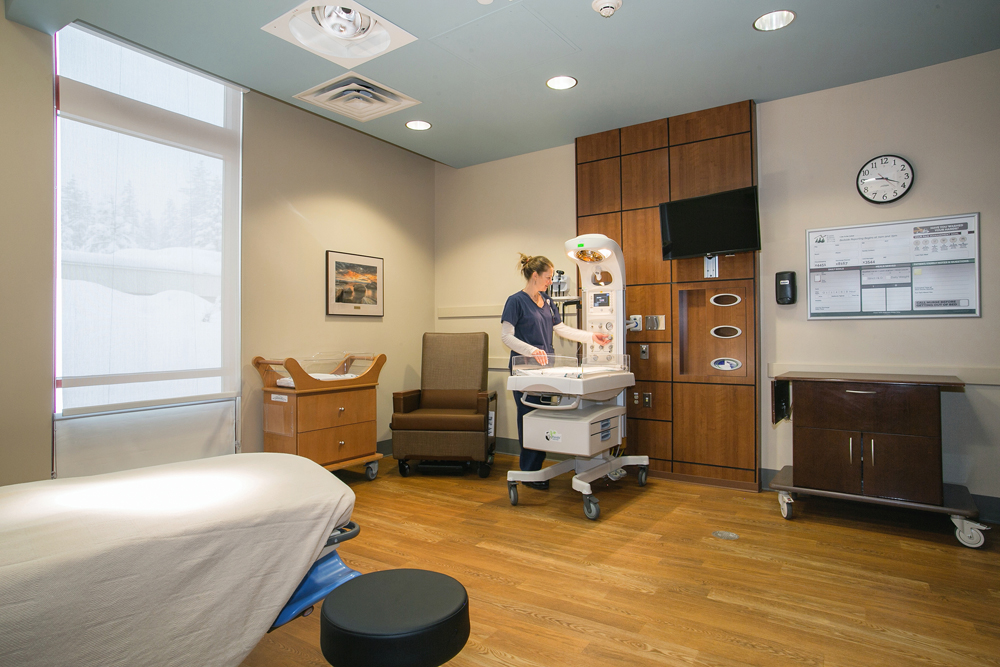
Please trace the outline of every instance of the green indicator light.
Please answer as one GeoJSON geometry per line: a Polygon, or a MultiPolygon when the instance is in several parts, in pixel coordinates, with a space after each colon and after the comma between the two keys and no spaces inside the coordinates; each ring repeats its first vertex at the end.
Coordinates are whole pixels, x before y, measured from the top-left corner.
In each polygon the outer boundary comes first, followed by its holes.
{"type": "Polygon", "coordinates": [[[579,243],[577,247],[579,248],[584,247],[585,244],[581,243],[579,243]]]}

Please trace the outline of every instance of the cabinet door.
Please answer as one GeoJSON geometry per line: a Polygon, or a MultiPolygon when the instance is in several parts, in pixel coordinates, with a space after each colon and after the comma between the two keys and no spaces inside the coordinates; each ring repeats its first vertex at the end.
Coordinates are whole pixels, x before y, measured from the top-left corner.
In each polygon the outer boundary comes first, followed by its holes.
{"type": "Polygon", "coordinates": [[[757,467],[756,439],[757,429],[757,405],[754,385],[743,385],[675,383],[673,387],[673,430],[674,440],[673,453],[674,461],[752,470],[757,467]]]}
{"type": "MultiPolygon", "coordinates": [[[[941,442],[939,438],[899,435],[864,433],[864,495],[904,500],[928,504],[941,505],[943,501],[941,442]]],[[[797,476],[797,462],[794,471],[797,476]]]]}
{"type": "Polygon", "coordinates": [[[577,166],[577,217],[621,211],[621,162],[619,157],[581,164],[577,166]]]}
{"type": "Polygon", "coordinates": [[[793,432],[793,486],[854,494],[862,494],[862,436],[861,432],[808,428],[795,425],[793,432]]]}
{"type": "Polygon", "coordinates": [[[622,241],[621,245],[624,256],[626,281],[627,285],[666,283],[671,282],[671,261],[663,259],[659,207],[624,212],[621,219],[622,241]]]}

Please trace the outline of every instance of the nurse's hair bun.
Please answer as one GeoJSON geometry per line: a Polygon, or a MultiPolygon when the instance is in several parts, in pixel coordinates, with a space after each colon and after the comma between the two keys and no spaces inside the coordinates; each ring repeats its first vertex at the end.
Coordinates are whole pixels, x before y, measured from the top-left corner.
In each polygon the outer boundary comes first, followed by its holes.
{"type": "Polygon", "coordinates": [[[528,256],[519,252],[520,258],[518,264],[518,268],[526,280],[530,280],[531,276],[535,273],[540,274],[550,269],[554,266],[550,260],[543,256],[528,256]]]}

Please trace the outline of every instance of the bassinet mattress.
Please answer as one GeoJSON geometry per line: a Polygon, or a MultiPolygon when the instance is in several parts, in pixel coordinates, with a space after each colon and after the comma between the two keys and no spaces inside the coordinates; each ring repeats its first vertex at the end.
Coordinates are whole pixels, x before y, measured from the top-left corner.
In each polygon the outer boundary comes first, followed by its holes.
{"type": "MultiPolygon", "coordinates": [[[[318,380],[325,381],[348,379],[357,377],[357,374],[334,374],[310,373],[310,377],[318,380]]],[[[289,388],[295,388],[293,377],[281,377],[276,382],[277,386],[289,388]]]]}
{"type": "Polygon", "coordinates": [[[245,453],[87,477],[51,480],[0,487],[0,665],[39,666],[237,666],[261,639],[321,551],[331,531],[349,520],[355,498],[353,491],[326,470],[305,458],[277,453],[245,453]]]}

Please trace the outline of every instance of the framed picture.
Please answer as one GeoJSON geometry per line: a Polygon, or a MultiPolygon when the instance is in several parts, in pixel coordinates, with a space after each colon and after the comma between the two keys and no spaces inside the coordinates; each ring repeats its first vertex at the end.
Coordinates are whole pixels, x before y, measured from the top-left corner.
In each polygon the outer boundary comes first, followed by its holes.
{"type": "Polygon", "coordinates": [[[326,281],[327,293],[326,301],[327,315],[353,315],[381,317],[384,313],[383,259],[375,257],[332,251],[327,251],[326,281]]]}

